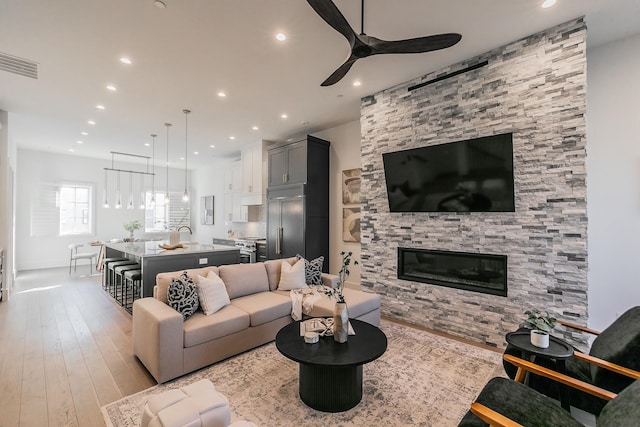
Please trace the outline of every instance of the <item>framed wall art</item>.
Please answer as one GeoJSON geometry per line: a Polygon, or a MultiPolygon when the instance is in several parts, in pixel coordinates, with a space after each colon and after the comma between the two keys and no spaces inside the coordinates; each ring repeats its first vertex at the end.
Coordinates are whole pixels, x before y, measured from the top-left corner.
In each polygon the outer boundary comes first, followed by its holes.
{"type": "Polygon", "coordinates": [[[360,226],[361,212],[360,207],[347,207],[343,209],[343,241],[348,242],[361,242],[360,231],[360,226]]]}
{"type": "Polygon", "coordinates": [[[344,205],[351,204],[360,204],[360,186],[361,168],[356,169],[344,170],[342,173],[342,200],[344,205]]]}

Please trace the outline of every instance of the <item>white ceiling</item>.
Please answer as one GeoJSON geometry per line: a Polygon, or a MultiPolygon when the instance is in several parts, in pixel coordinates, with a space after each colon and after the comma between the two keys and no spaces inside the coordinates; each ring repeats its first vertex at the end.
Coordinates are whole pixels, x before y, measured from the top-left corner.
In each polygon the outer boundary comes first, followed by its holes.
{"type": "MultiPolygon", "coordinates": [[[[448,32],[461,32],[463,40],[450,49],[423,54],[375,56],[358,61],[344,79],[332,87],[319,86],[344,60],[349,52],[347,41],[317,16],[305,0],[165,0],[166,9],[155,8],[153,0],[1,0],[0,5],[0,52],[39,62],[38,80],[0,71],[0,109],[11,112],[10,132],[19,147],[108,159],[112,150],[151,156],[150,134],[157,133],[156,156],[165,159],[166,139],[165,121],[173,124],[170,133],[170,161],[179,168],[184,166],[185,119],[182,109],[191,109],[188,128],[189,167],[204,165],[214,156],[234,156],[243,144],[261,139],[280,141],[358,119],[360,98],[460,61],[582,15],[587,15],[589,48],[640,32],[640,0],[559,0],[553,8],[540,9],[541,0],[365,0],[365,32],[389,41],[448,32]],[[289,38],[281,44],[273,36],[282,30],[289,38]],[[126,55],[132,59],[133,65],[121,65],[119,58],[126,55]],[[111,93],[104,86],[115,83],[119,91],[111,93]],[[223,99],[216,96],[219,89],[229,94],[223,99]],[[362,87],[351,86],[355,79],[362,80],[362,87]],[[97,111],[96,104],[104,104],[106,111],[97,111]],[[87,124],[89,118],[98,122],[94,127],[87,124]],[[288,119],[280,119],[280,113],[288,113],[288,119]]],[[[334,0],[354,29],[360,32],[360,0],[334,0]]]]}

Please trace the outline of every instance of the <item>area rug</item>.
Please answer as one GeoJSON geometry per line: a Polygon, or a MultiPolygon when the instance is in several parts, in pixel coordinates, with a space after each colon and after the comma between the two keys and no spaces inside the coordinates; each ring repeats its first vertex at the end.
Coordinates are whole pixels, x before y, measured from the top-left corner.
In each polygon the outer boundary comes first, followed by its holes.
{"type": "Polygon", "coordinates": [[[356,407],[341,413],[325,413],[308,408],[300,399],[298,393],[298,364],[280,355],[273,342],[162,385],[158,385],[102,407],[102,411],[107,427],[139,426],[143,406],[151,396],[173,388],[178,388],[204,378],[210,379],[218,390],[229,399],[233,420],[248,420],[262,427],[300,426],[389,426],[410,425],[446,427],[456,426],[486,382],[494,376],[504,376],[501,360],[502,354],[384,320],[380,326],[388,338],[388,349],[382,357],[364,366],[363,373],[363,399],[356,407]]]}

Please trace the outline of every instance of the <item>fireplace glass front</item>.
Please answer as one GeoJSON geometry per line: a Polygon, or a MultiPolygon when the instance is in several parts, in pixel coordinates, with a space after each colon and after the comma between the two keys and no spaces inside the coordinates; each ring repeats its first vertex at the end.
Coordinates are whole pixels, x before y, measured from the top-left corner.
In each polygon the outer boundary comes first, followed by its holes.
{"type": "Polygon", "coordinates": [[[412,248],[404,248],[398,247],[398,279],[420,282],[507,297],[507,255],[502,255],[458,252],[412,248]]]}

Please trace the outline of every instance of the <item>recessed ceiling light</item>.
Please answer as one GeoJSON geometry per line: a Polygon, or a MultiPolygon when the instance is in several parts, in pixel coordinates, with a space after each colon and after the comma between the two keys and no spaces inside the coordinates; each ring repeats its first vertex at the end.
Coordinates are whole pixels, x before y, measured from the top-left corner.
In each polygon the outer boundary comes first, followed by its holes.
{"type": "Polygon", "coordinates": [[[222,97],[222,98],[226,97],[226,93],[224,91],[220,91],[217,93],[218,97],[222,97]]]}
{"type": "Polygon", "coordinates": [[[101,110],[105,110],[105,106],[103,105],[99,105],[101,104],[97,105],[96,104],[96,109],[101,110]]]}
{"type": "Polygon", "coordinates": [[[120,59],[120,63],[121,62],[128,65],[132,64],[132,62],[129,58],[125,57],[121,57],[120,59]]]}
{"type": "Polygon", "coordinates": [[[259,127],[257,126],[252,126],[252,130],[259,130],[259,127]]]}
{"type": "Polygon", "coordinates": [[[86,132],[81,132],[81,135],[86,136],[88,136],[88,133],[86,132]]]}
{"type": "Polygon", "coordinates": [[[194,151],[193,153],[194,155],[198,155],[200,153],[198,151],[194,151]]]}
{"type": "Polygon", "coordinates": [[[75,142],[77,142],[77,144],[83,144],[83,141],[79,140],[75,142]]]}
{"type": "Polygon", "coordinates": [[[73,152],[76,151],[72,148],[69,148],[68,150],[69,152],[73,152]]]}
{"type": "Polygon", "coordinates": [[[144,143],[144,146],[149,147],[150,145],[150,143],[144,143]]]}
{"type": "Polygon", "coordinates": [[[184,160],[184,157],[180,157],[179,160],[184,160]]]}
{"type": "Polygon", "coordinates": [[[279,116],[283,119],[287,119],[288,117],[289,116],[285,113],[284,113],[279,116]]]}
{"type": "Polygon", "coordinates": [[[96,125],[96,122],[92,120],[88,120],[87,122],[88,124],[93,126],[96,125]]]}
{"type": "Polygon", "coordinates": [[[281,42],[286,40],[287,38],[287,36],[283,33],[277,33],[275,37],[277,39],[275,40],[281,41],[281,42]]]}
{"type": "Polygon", "coordinates": [[[111,85],[107,85],[106,88],[107,90],[112,91],[112,92],[117,90],[117,88],[113,85],[109,84],[111,85]]]}
{"type": "Polygon", "coordinates": [[[209,148],[215,148],[215,145],[211,144],[213,145],[209,145],[209,148]]]}
{"type": "Polygon", "coordinates": [[[361,82],[359,81],[355,81],[351,84],[355,87],[357,87],[361,86],[361,82]]]}
{"type": "Polygon", "coordinates": [[[556,3],[556,0],[545,0],[541,6],[543,8],[548,8],[552,6],[556,3]]]}
{"type": "Polygon", "coordinates": [[[234,136],[229,136],[230,141],[231,140],[235,140],[237,138],[234,136]]]}
{"type": "Polygon", "coordinates": [[[159,0],[155,0],[154,3],[154,4],[157,8],[162,9],[166,8],[166,4],[163,1],[159,0]]]}

